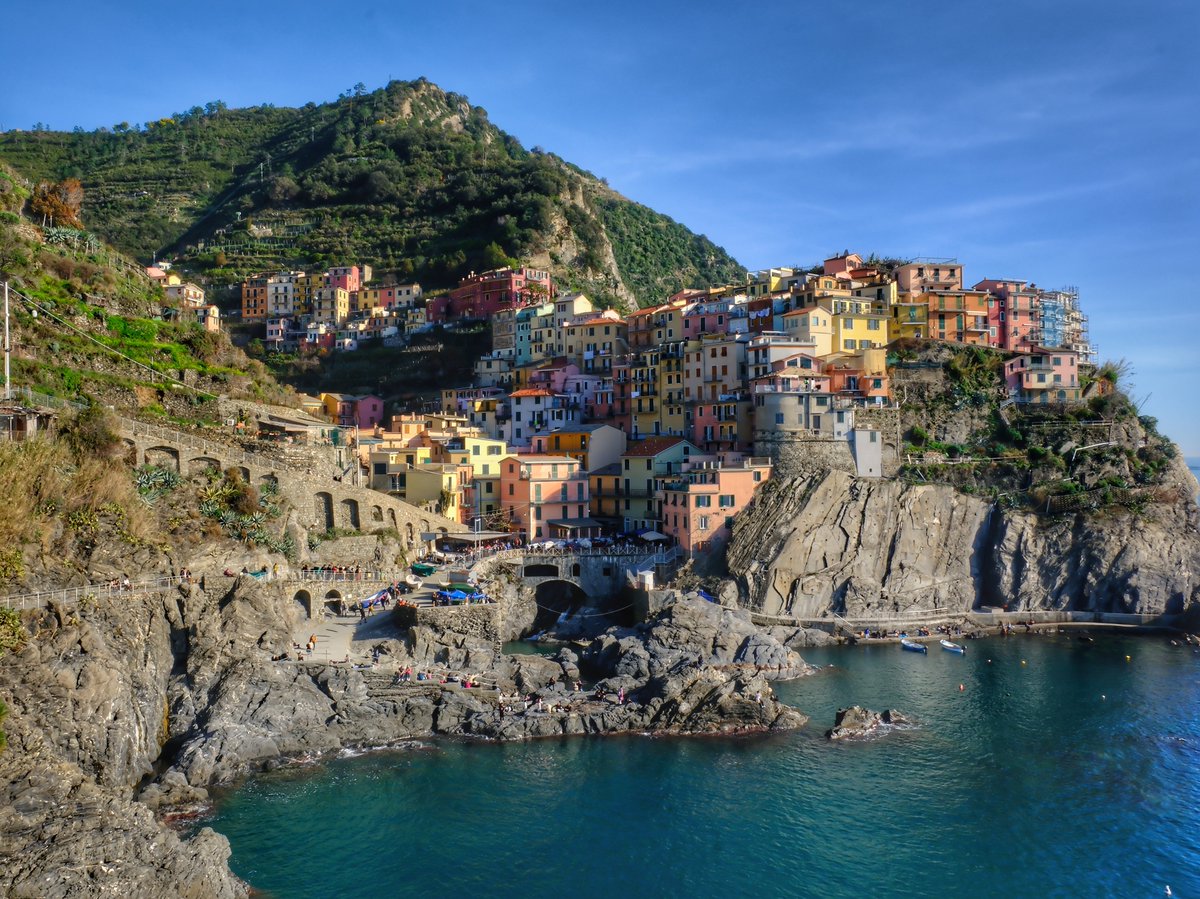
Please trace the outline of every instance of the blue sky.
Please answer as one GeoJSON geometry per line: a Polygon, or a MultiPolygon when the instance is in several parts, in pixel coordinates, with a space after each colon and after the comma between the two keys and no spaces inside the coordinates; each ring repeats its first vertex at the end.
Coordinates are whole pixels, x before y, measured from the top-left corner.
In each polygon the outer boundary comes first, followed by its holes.
{"type": "Polygon", "coordinates": [[[232,106],[329,100],[358,81],[374,89],[392,78],[426,77],[486,108],[494,122],[530,146],[540,145],[608,179],[613,187],[713,238],[749,268],[813,262],[842,249],[906,256],[955,256],[970,279],[1014,276],[1046,286],[1078,285],[1102,358],[1128,358],[1134,370],[1133,394],[1190,456],[1199,456],[1200,306],[1193,298],[1192,271],[1200,256],[1200,55],[1195,48],[1200,6],[1190,0],[950,3],[879,0],[847,4],[673,2],[537,3],[212,2],[204,5],[64,2],[48,7],[23,3],[5,13],[13,35],[52,31],[62,48],[58,73],[43,65],[44,41],[9,41],[0,127],[86,127],[147,120],[220,98],[232,106]]]}

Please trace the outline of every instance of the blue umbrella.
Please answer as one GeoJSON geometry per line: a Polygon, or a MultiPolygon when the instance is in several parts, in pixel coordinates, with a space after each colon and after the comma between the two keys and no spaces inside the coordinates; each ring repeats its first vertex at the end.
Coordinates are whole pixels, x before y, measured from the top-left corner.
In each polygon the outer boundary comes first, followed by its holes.
{"type": "Polygon", "coordinates": [[[449,598],[454,599],[465,599],[468,595],[458,589],[448,594],[449,598]]]}

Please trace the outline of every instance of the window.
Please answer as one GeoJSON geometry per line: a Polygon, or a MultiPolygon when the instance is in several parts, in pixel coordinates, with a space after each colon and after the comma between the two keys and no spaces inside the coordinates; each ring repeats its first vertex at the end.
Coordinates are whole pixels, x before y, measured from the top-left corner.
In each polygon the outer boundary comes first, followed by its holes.
{"type": "Polygon", "coordinates": [[[695,497],[695,506],[699,508],[707,508],[711,506],[711,496],[705,495],[699,495],[695,497]]]}
{"type": "Polygon", "coordinates": [[[844,340],[844,349],[849,350],[855,349],[855,341],[852,339],[844,340]]]}
{"type": "Polygon", "coordinates": [[[709,526],[709,516],[705,515],[697,516],[697,529],[700,531],[706,531],[709,526]]]}
{"type": "Polygon", "coordinates": [[[514,486],[511,482],[508,485],[508,494],[510,497],[514,495],[514,486]]]}
{"type": "Polygon", "coordinates": [[[734,495],[720,495],[719,500],[719,506],[723,508],[728,508],[734,505],[734,495]]]}
{"type": "Polygon", "coordinates": [[[784,424],[784,413],[776,413],[775,418],[775,424],[784,424]]]}

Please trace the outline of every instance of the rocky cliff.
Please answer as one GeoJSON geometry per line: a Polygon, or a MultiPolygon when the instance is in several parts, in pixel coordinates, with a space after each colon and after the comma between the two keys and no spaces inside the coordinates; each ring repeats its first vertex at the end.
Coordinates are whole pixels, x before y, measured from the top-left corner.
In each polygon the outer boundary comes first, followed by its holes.
{"type": "Polygon", "coordinates": [[[728,568],[738,584],[739,602],[762,613],[807,618],[837,614],[851,618],[886,618],[913,612],[964,612],[985,605],[1007,605],[1013,609],[1175,614],[1200,604],[1200,519],[1195,500],[1195,481],[1180,458],[1172,464],[1153,500],[1134,510],[1118,506],[1054,517],[1009,510],[946,485],[915,485],[897,480],[858,479],[839,471],[777,481],[765,487],[750,509],[737,521],[728,552],[728,568]]]}
{"type": "Polygon", "coordinates": [[[0,894],[33,897],[120,893],[130,896],[235,897],[247,891],[228,869],[229,843],[208,828],[185,840],[156,820],[155,811],[206,800],[208,787],[286,758],[358,746],[400,745],[413,738],[440,734],[505,739],[622,732],[704,733],[793,728],[805,723],[804,715],[777,701],[766,678],[804,674],[808,668],[796,653],[750,624],[749,616],[695,599],[682,601],[645,626],[610,631],[580,653],[564,649],[557,658],[496,656],[492,640],[445,628],[420,626],[380,646],[387,663],[373,669],[273,660],[288,650],[302,613],[288,591],[248,578],[211,578],[207,590],[193,583],[148,596],[122,594],[24,615],[25,645],[0,659],[0,695],[9,707],[9,745],[0,757],[0,894]],[[485,676],[500,692],[432,681],[397,683],[396,664],[413,663],[485,676]],[[585,692],[573,688],[582,671],[595,684],[585,692]]]}

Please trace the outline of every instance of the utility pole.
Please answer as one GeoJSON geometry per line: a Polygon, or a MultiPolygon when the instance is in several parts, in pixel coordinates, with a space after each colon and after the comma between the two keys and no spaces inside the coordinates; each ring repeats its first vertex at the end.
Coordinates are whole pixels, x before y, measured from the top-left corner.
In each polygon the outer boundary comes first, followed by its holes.
{"type": "Polygon", "coordinates": [[[4,399],[11,399],[12,395],[10,370],[11,355],[10,332],[9,297],[9,285],[7,279],[4,284],[4,399]]]}

